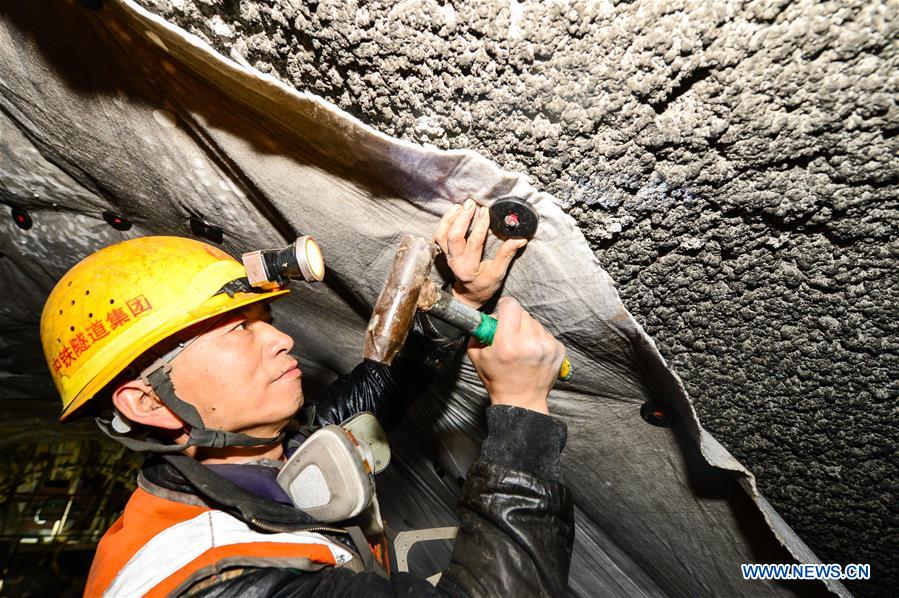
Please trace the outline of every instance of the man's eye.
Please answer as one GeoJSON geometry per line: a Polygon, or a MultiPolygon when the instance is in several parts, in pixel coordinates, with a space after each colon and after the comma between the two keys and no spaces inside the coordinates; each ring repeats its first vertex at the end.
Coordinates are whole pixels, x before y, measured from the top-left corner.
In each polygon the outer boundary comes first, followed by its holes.
{"type": "Polygon", "coordinates": [[[249,326],[249,324],[247,321],[243,321],[234,327],[232,330],[247,330],[249,326]]]}

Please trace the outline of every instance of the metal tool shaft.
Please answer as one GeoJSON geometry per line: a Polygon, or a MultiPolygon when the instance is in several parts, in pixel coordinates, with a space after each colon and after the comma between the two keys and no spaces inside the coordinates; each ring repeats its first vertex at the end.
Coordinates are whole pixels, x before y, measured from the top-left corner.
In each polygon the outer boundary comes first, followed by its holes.
{"type": "MultiPolygon", "coordinates": [[[[492,344],[498,323],[496,318],[478,311],[454,298],[451,294],[441,290],[428,289],[432,292],[436,292],[437,300],[428,308],[423,308],[430,314],[470,334],[480,342],[487,345],[492,344]]],[[[564,381],[570,380],[573,372],[569,359],[566,354],[561,365],[558,379],[564,381]]]]}
{"type": "Polygon", "coordinates": [[[452,325],[469,334],[473,335],[481,324],[483,314],[457,300],[450,294],[441,290],[437,290],[438,300],[428,309],[428,313],[452,325]]]}

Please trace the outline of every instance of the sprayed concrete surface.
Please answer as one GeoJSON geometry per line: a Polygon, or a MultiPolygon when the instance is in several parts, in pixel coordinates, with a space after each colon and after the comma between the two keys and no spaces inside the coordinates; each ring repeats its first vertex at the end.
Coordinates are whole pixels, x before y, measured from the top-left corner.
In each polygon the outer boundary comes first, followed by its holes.
{"type": "Polygon", "coordinates": [[[652,334],[692,395],[704,426],[756,474],[761,490],[825,563],[871,562],[875,580],[848,585],[858,595],[878,595],[897,584],[899,466],[895,457],[899,347],[897,342],[899,190],[899,44],[899,3],[862,0],[839,2],[708,2],[704,1],[570,2],[329,1],[141,0],[145,6],[202,38],[225,55],[323,97],[387,134],[444,148],[473,148],[511,170],[526,172],[578,221],[602,264],[616,279],[625,304],[652,334]]]}

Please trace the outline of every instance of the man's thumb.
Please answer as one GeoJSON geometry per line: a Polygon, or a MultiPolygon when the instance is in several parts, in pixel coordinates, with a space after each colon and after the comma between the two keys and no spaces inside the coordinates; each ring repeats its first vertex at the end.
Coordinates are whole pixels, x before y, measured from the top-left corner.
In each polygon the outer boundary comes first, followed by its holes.
{"type": "Polygon", "coordinates": [[[501,273],[504,273],[515,256],[517,251],[528,243],[528,239],[511,239],[503,242],[498,251],[495,260],[500,268],[501,273]]]}

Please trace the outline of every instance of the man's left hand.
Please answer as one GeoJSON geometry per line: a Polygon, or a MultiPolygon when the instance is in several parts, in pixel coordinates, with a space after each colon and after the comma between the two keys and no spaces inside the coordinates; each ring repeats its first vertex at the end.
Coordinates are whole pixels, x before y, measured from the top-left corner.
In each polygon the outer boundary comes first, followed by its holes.
{"type": "Polygon", "coordinates": [[[446,255],[448,264],[456,278],[453,287],[453,296],[472,307],[479,308],[497,292],[518,249],[527,245],[527,239],[510,239],[503,242],[493,259],[482,260],[485,241],[489,230],[489,210],[485,207],[478,208],[473,200],[469,199],[462,205],[456,205],[445,214],[439,224],[434,240],[446,255]],[[471,223],[471,233],[467,233],[471,223]]]}

